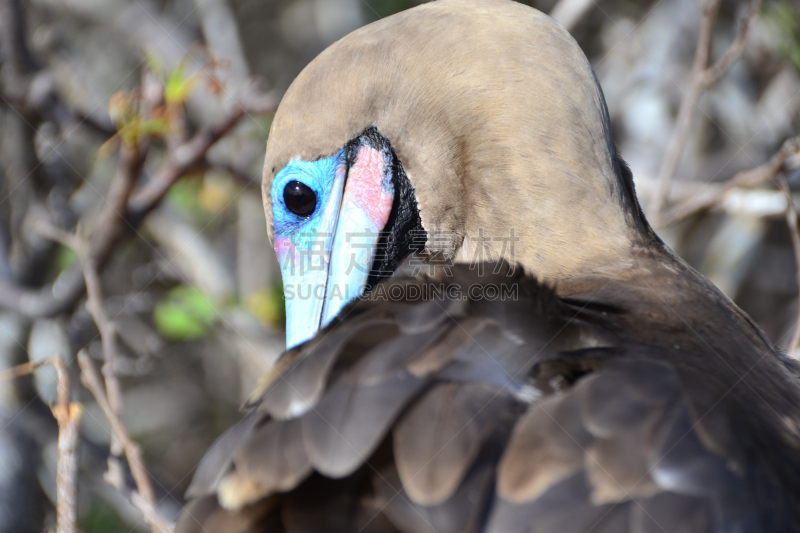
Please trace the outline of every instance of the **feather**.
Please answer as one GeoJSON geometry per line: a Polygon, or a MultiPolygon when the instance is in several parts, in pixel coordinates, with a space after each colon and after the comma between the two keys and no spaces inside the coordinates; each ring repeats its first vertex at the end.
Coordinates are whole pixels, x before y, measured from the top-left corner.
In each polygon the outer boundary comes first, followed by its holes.
{"type": "Polygon", "coordinates": [[[561,425],[560,420],[572,422],[574,418],[561,416],[565,412],[574,412],[575,401],[570,402],[558,397],[545,399],[532,405],[527,412],[515,425],[511,439],[498,468],[497,481],[497,490],[499,495],[510,502],[519,503],[536,499],[551,488],[577,473],[584,465],[584,448],[588,437],[582,426],[574,427],[561,425]]]}
{"type": "Polygon", "coordinates": [[[438,505],[426,506],[415,503],[405,492],[397,471],[392,465],[373,475],[373,480],[378,500],[383,507],[386,514],[397,527],[406,533],[449,533],[477,531],[482,517],[485,502],[491,486],[492,468],[487,462],[479,462],[467,475],[452,497],[438,505]]]}
{"type": "Polygon", "coordinates": [[[301,419],[294,419],[285,421],[270,421],[253,430],[246,441],[237,450],[234,457],[234,462],[237,475],[246,476],[261,490],[260,498],[276,491],[287,491],[292,489],[313,470],[303,445],[301,419]]]}
{"type": "MultiPolygon", "coordinates": [[[[441,378],[454,381],[491,383],[503,387],[519,388],[527,376],[527,372],[535,363],[530,346],[525,346],[522,339],[506,330],[499,323],[495,322],[487,325],[478,332],[474,333],[466,331],[472,341],[456,354],[451,364],[441,370],[439,374],[441,378]]],[[[464,327],[457,324],[455,327],[464,327]]]]}
{"type": "Polygon", "coordinates": [[[261,398],[260,409],[279,419],[293,418],[301,415],[314,406],[323,392],[329,372],[349,340],[365,329],[391,325],[390,319],[379,319],[360,321],[353,324],[342,325],[324,333],[303,346],[303,352],[283,374],[275,379],[266,389],[261,398]]]}
{"type": "Polygon", "coordinates": [[[648,458],[651,464],[651,475],[658,485],[667,490],[681,494],[693,496],[708,496],[736,487],[740,482],[735,473],[727,468],[725,459],[706,450],[702,445],[694,431],[685,405],[678,404],[673,406],[659,433],[655,436],[652,451],[648,458]]]}
{"type": "Polygon", "coordinates": [[[437,328],[423,331],[422,333],[411,335],[401,334],[382,341],[364,355],[349,371],[348,375],[352,381],[362,385],[374,385],[405,371],[406,365],[430,344],[442,335],[441,331],[437,328]]]}
{"type": "Polygon", "coordinates": [[[340,377],[325,394],[316,408],[303,415],[302,422],[305,447],[312,464],[319,472],[334,478],[342,477],[351,473],[368,459],[399,412],[424,382],[420,379],[407,373],[403,373],[376,385],[362,386],[354,384],[344,376],[340,377]]]}
{"type": "MultiPolygon", "coordinates": [[[[580,471],[568,477],[563,477],[549,486],[531,501],[522,501],[518,503],[505,498],[500,490],[496,491],[488,522],[485,529],[486,533],[520,533],[529,531],[532,526],[548,515],[559,515],[580,505],[589,498],[590,489],[584,474],[580,471]]],[[[567,533],[554,529],[553,533],[567,533]]]]}
{"type": "Polygon", "coordinates": [[[197,498],[214,493],[220,480],[231,468],[235,451],[263,416],[256,414],[250,414],[222,434],[214,443],[202,459],[196,469],[191,482],[186,491],[186,498],[197,498]]]}
{"type": "Polygon", "coordinates": [[[631,533],[699,533],[719,531],[715,524],[711,502],[709,500],[699,499],[668,493],[661,493],[652,498],[644,499],[637,499],[636,503],[630,507],[631,533]]]}
{"type": "Polygon", "coordinates": [[[439,340],[416,356],[408,365],[408,370],[419,378],[438,371],[453,360],[459,352],[463,350],[474,341],[474,336],[479,334],[488,326],[494,323],[492,319],[481,317],[468,317],[449,328],[445,334],[439,340]]]}
{"type": "Polygon", "coordinates": [[[436,328],[447,321],[451,321],[464,316],[468,300],[456,299],[432,299],[403,309],[397,315],[397,321],[402,333],[412,335],[423,333],[436,328]]]}
{"type": "Polygon", "coordinates": [[[630,430],[641,423],[647,418],[651,418],[662,411],[664,406],[673,401],[680,393],[680,386],[676,371],[665,363],[641,360],[618,363],[609,370],[597,373],[593,378],[580,385],[586,389],[581,407],[581,417],[588,431],[598,438],[613,438],[630,430]]]}
{"type": "Polygon", "coordinates": [[[458,487],[487,438],[501,418],[511,409],[509,395],[494,387],[478,384],[441,384],[434,387],[406,413],[396,426],[394,432],[394,450],[397,469],[404,488],[409,497],[416,503],[429,506],[439,504],[451,497],[458,487]]]}

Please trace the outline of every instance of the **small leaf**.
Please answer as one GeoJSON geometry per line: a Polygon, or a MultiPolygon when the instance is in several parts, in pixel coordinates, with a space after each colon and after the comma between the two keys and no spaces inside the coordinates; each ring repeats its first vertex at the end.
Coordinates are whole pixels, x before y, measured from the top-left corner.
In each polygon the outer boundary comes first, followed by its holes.
{"type": "Polygon", "coordinates": [[[217,312],[215,306],[204,294],[189,286],[179,286],[170,290],[165,299],[158,303],[153,312],[153,321],[160,334],[167,339],[176,341],[202,337],[208,334],[217,316],[217,312]]]}
{"type": "Polygon", "coordinates": [[[78,262],[79,259],[76,253],[68,247],[61,245],[59,245],[53,262],[48,267],[48,279],[55,279],[63,272],[74,264],[78,262]]]}
{"type": "Polygon", "coordinates": [[[164,97],[167,104],[182,104],[189,95],[199,79],[196,73],[187,77],[185,70],[185,58],[167,75],[164,88],[164,97]]]}

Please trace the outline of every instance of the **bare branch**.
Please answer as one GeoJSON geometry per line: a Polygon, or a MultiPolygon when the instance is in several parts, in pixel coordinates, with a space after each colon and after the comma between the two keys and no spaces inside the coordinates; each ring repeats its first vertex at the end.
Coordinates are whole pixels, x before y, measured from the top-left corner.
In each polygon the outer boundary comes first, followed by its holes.
{"type": "Polygon", "coordinates": [[[786,160],[794,154],[800,154],[800,135],[786,140],[779,151],[774,154],[766,163],[752,169],[738,173],[719,188],[708,194],[694,197],[668,214],[664,216],[664,225],[675,224],[696,214],[709,209],[721,203],[729,192],[738,188],[753,187],[765,182],[775,176],[782,168],[786,160]]]}
{"type": "Polygon", "coordinates": [[[37,362],[26,362],[6,369],[0,370],[0,382],[3,382],[11,380],[24,376],[32,374],[39,368],[52,363],[49,359],[37,362]]]}
{"type": "Polygon", "coordinates": [[[665,202],[669,195],[671,184],[682,156],[692,120],[698,102],[703,92],[721,78],[741,55],[744,49],[751,21],[756,16],[762,0],[751,0],[749,9],[742,22],[736,38],[732,44],[713,66],[708,67],[713,30],[721,0],[706,0],[702,8],[702,20],[687,89],[681,102],[675,125],[668,141],[658,174],[659,185],[652,199],[652,215],[655,227],[662,226],[661,213],[665,202]]]}
{"type": "Polygon", "coordinates": [[[276,93],[260,95],[253,90],[252,80],[242,91],[235,106],[226,117],[216,124],[202,130],[187,142],[173,150],[149,182],[135,193],[128,205],[128,219],[131,224],[138,225],[142,218],[160,202],[169,190],[180,178],[193,169],[204,165],[206,153],[216,142],[234,128],[244,116],[255,113],[260,114],[274,111],[277,107],[279,99],[276,93]]]}
{"type": "MultiPolygon", "coordinates": [[[[100,334],[104,363],[102,371],[104,384],[102,399],[107,405],[107,409],[119,422],[122,406],[121,388],[115,372],[116,362],[118,358],[116,347],[116,330],[104,307],[102,289],[99,275],[92,262],[86,258],[87,247],[76,235],[70,234],[58,228],[42,224],[39,230],[44,234],[72,248],[80,256],[87,290],[87,309],[94,321],[100,334]]],[[[144,513],[150,516],[149,524],[153,525],[155,531],[161,531],[161,525],[167,522],[158,515],[153,502],[153,492],[147,475],[142,464],[141,454],[137,447],[130,451],[123,445],[119,433],[113,429],[110,449],[111,453],[105,478],[107,482],[131,498],[132,503],[144,513]],[[141,494],[127,494],[126,485],[119,459],[123,452],[127,455],[131,464],[131,456],[135,458],[139,470],[135,471],[132,463],[131,469],[141,494]]],[[[106,412],[94,389],[89,387],[101,407],[106,412]]],[[[93,381],[89,375],[91,386],[99,386],[99,378],[93,381]]],[[[116,193],[123,194],[121,187],[116,193]]]]}
{"type": "Polygon", "coordinates": [[[57,447],[58,451],[56,475],[56,533],[77,533],[77,481],[79,436],[78,425],[82,411],[81,405],[70,403],[71,385],[69,375],[62,357],[58,354],[50,358],[37,362],[28,362],[0,371],[0,382],[6,381],[34,373],[40,367],[50,365],[55,366],[57,381],[57,405],[51,410],[58,423],[58,438],[57,447]]]}
{"type": "Polygon", "coordinates": [[[94,223],[92,234],[89,240],[86,261],[95,264],[104,264],[114,246],[125,231],[123,218],[128,200],[135,185],[145,159],[138,147],[121,141],[118,168],[100,212],[94,223]]]}
{"type": "Polygon", "coordinates": [[[753,20],[758,13],[762,0],[751,0],[747,13],[740,22],[739,31],[734,41],[721,57],[711,66],[704,71],[703,82],[704,88],[708,88],[716,83],[732,66],[740,58],[744,51],[750,27],[753,20]]]}
{"type": "Polygon", "coordinates": [[[238,123],[244,115],[244,109],[237,108],[219,123],[197,133],[191,140],[179,146],[169,154],[166,160],[147,184],[140,188],[132,198],[128,206],[128,213],[129,221],[136,226],[146,214],[161,201],[169,190],[182,176],[202,163],[208,150],[215,143],[238,123]]]}
{"type": "MultiPolygon", "coordinates": [[[[138,495],[134,494],[130,495],[131,502],[142,512],[145,522],[157,533],[172,533],[173,528],[157,511],[154,493],[150,479],[143,462],[141,449],[132,439],[118,416],[112,409],[102,383],[100,376],[87,354],[82,350],[78,355],[82,382],[91,393],[109,421],[114,432],[117,436],[127,458],[130,470],[136,484],[138,495]]],[[[124,494],[127,489],[123,486],[114,486],[124,494]]]]}
{"type": "MultiPolygon", "coordinates": [[[[252,82],[246,85],[239,97],[237,105],[217,123],[196,133],[190,140],[174,148],[149,182],[127,199],[127,209],[121,198],[127,198],[140,170],[144,159],[141,155],[121,153],[119,169],[102,212],[98,217],[89,240],[88,260],[96,270],[102,269],[115,246],[129,229],[137,227],[145,216],[157,206],[172,186],[189,171],[203,165],[207,151],[222,137],[232,130],[244,116],[271,112],[276,109],[279,99],[277,93],[258,94],[252,82]],[[125,213],[126,224],[120,217],[120,213],[125,213]]],[[[57,291],[51,283],[39,289],[26,289],[0,277],[0,308],[10,309],[31,317],[53,316],[72,306],[85,291],[85,282],[81,267],[74,267],[61,274],[57,291]]]]}
{"type": "Polygon", "coordinates": [[[53,364],[57,371],[58,391],[58,406],[53,411],[59,426],[58,440],[57,479],[57,520],[56,533],[77,533],[77,473],[79,440],[78,423],[81,413],[81,408],[79,404],[70,404],[70,379],[64,363],[60,355],[56,355],[49,362],[53,364]]]}
{"type": "Polygon", "coordinates": [[[38,220],[34,226],[34,230],[42,236],[69,248],[76,252],[79,257],[84,257],[86,245],[78,236],[48,222],[43,220],[38,220]]]}
{"type": "MultiPolygon", "coordinates": [[[[87,291],[87,309],[94,321],[100,334],[104,363],[102,370],[110,408],[119,417],[122,408],[121,389],[116,374],[116,362],[118,358],[116,348],[116,337],[117,333],[114,325],[107,315],[103,302],[102,290],[99,276],[93,264],[88,261],[83,261],[83,270],[87,291]]],[[[123,450],[116,434],[111,441],[109,464],[109,471],[115,472],[119,470],[118,458],[122,455],[123,450]]]]}

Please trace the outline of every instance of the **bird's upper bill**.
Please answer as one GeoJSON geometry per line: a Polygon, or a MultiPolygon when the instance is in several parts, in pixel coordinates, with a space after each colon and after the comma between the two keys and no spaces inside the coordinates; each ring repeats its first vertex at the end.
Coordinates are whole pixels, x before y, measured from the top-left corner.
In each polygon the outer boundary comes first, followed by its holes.
{"type": "Polygon", "coordinates": [[[287,315],[287,346],[291,347],[307,340],[339,313],[344,304],[360,295],[366,288],[381,236],[392,210],[394,189],[391,172],[392,155],[386,146],[366,138],[360,138],[330,157],[311,162],[292,161],[276,175],[271,191],[275,249],[281,266],[287,315]]]}
{"type": "Polygon", "coordinates": [[[273,120],[265,158],[263,194],[268,224],[281,263],[287,306],[288,345],[293,346],[307,339],[339,312],[342,306],[399,265],[414,250],[460,262],[504,258],[550,281],[607,272],[629,261],[630,250],[645,229],[632,190],[620,173],[602,92],[584,55],[572,37],[554,21],[529,7],[502,0],[443,0],[426,4],[361,28],[328,48],[305,68],[288,90],[273,120]],[[408,236],[415,231],[424,237],[418,243],[408,236]]]}

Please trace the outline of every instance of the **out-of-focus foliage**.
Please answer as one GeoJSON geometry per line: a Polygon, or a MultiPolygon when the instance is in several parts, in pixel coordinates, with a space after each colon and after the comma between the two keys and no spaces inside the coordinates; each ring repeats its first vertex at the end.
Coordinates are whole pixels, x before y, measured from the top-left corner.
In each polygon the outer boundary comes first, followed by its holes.
{"type": "Polygon", "coordinates": [[[251,294],[247,303],[248,308],[259,320],[265,324],[280,328],[285,328],[285,304],[283,296],[283,288],[281,283],[276,283],[272,287],[256,291],[251,294]]]}
{"type": "Polygon", "coordinates": [[[217,318],[218,313],[214,305],[207,297],[194,288],[187,286],[176,286],[168,291],[163,300],[156,304],[153,313],[153,321],[158,332],[167,340],[176,341],[198,338],[208,334],[211,327],[217,318]]]}
{"type": "Polygon", "coordinates": [[[800,6],[793,5],[787,0],[781,0],[775,4],[769,6],[765,11],[765,15],[768,21],[775,26],[779,36],[780,50],[796,69],[800,70],[800,6]]]}

